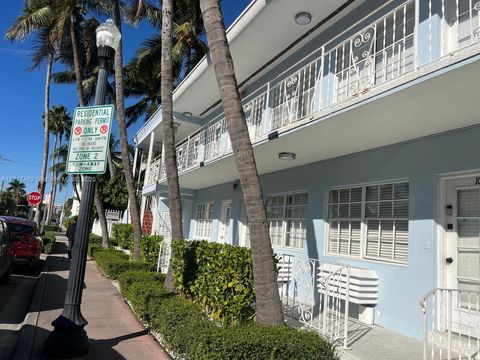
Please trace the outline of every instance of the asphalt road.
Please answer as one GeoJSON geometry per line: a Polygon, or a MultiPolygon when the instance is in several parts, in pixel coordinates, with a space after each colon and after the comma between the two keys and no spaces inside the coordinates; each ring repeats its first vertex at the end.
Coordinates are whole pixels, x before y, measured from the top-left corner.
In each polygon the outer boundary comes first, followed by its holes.
{"type": "Polygon", "coordinates": [[[0,359],[8,359],[16,344],[21,327],[29,308],[38,279],[39,274],[43,265],[42,259],[36,274],[32,274],[26,267],[20,266],[15,266],[14,271],[9,283],[0,285],[0,359]]]}

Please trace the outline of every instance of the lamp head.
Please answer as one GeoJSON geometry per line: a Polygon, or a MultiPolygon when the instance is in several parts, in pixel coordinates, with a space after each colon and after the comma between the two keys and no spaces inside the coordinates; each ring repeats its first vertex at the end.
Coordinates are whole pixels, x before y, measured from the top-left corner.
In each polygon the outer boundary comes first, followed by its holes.
{"type": "Polygon", "coordinates": [[[107,19],[106,21],[98,26],[96,30],[96,44],[98,48],[103,47],[109,47],[116,50],[120,41],[121,37],[121,33],[115,25],[112,19],[107,19]]]}

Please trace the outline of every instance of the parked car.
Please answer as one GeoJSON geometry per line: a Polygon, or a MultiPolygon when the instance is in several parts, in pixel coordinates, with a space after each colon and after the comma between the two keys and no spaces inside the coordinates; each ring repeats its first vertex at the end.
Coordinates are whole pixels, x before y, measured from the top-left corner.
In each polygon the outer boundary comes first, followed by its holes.
{"type": "Polygon", "coordinates": [[[0,219],[0,283],[5,283],[9,281],[13,266],[14,258],[14,246],[10,241],[8,232],[7,225],[4,221],[0,219]]]}
{"type": "Polygon", "coordinates": [[[41,239],[38,235],[36,223],[30,220],[16,217],[6,216],[1,216],[0,219],[2,219],[6,224],[10,240],[13,244],[15,257],[14,259],[15,263],[21,263],[29,265],[33,269],[35,269],[38,263],[43,244],[41,239]]]}

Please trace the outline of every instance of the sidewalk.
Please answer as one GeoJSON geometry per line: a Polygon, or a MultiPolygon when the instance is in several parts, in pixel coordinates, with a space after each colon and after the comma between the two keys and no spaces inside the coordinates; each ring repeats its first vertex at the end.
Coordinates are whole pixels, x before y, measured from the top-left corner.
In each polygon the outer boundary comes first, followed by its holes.
{"type": "MultiPolygon", "coordinates": [[[[84,359],[171,359],[156,341],[137,320],[130,309],[111,282],[102,275],[93,261],[87,260],[85,279],[86,287],[83,292],[82,313],[89,323],[85,328],[90,340],[90,350],[84,359]]],[[[22,330],[22,336],[13,359],[44,359],[41,354],[43,344],[52,328],[51,322],[59,316],[62,312],[70,264],[66,254],[66,237],[57,233],[57,241],[54,254],[48,256],[45,266],[45,272],[40,280],[29,314],[36,314],[35,319],[30,325],[26,324],[22,330]]]]}

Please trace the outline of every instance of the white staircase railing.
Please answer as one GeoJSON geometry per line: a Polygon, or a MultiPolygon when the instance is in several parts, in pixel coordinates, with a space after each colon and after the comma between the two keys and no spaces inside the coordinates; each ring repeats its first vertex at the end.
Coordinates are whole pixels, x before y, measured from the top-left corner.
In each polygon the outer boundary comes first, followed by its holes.
{"type": "Polygon", "coordinates": [[[169,265],[171,258],[171,254],[172,232],[170,226],[167,222],[163,217],[157,207],[157,214],[162,224],[163,232],[162,230],[163,239],[160,244],[157,262],[157,272],[160,272],[164,274],[167,273],[169,265]]]}
{"type": "Polygon", "coordinates": [[[423,338],[424,344],[423,359],[437,359],[442,360],[463,359],[480,360],[480,292],[464,290],[439,288],[435,288],[423,296],[420,302],[421,307],[424,314],[424,334],[423,338]]]}
{"type": "Polygon", "coordinates": [[[317,332],[334,343],[348,348],[348,318],[350,299],[350,266],[338,265],[323,263],[316,259],[308,259],[296,258],[291,255],[282,254],[278,256],[278,283],[285,314],[297,320],[307,328],[317,332]]]}

